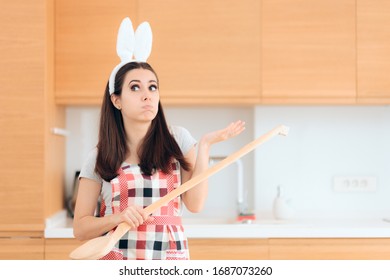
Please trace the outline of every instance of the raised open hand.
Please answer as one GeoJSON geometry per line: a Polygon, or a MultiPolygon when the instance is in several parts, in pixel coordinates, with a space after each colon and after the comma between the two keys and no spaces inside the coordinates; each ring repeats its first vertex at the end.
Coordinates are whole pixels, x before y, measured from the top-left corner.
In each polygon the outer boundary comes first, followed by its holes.
{"type": "Polygon", "coordinates": [[[221,142],[234,137],[238,135],[245,130],[245,122],[239,120],[228,125],[226,128],[208,133],[203,136],[201,141],[210,146],[211,145],[216,143],[221,142]]]}

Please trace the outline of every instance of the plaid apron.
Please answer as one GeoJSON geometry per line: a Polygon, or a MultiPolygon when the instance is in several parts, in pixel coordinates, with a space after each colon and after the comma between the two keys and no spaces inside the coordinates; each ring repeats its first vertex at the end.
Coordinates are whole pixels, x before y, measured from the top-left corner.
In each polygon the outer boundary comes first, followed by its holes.
{"type": "MultiPolygon", "coordinates": [[[[146,222],[135,229],[130,229],[115,246],[111,252],[102,258],[104,260],[124,260],[128,259],[145,260],[185,260],[189,258],[187,242],[181,220],[180,213],[181,202],[179,196],[166,205],[155,211],[152,215],[155,219],[151,222],[146,222]]],[[[145,208],[180,185],[180,164],[176,161],[172,163],[172,172],[168,174],[159,171],[149,176],[142,174],[139,165],[124,165],[120,168],[118,176],[111,181],[112,193],[111,208],[108,212],[103,199],[100,216],[104,216],[106,212],[115,214],[119,213],[131,205],[138,205],[145,208]]]]}

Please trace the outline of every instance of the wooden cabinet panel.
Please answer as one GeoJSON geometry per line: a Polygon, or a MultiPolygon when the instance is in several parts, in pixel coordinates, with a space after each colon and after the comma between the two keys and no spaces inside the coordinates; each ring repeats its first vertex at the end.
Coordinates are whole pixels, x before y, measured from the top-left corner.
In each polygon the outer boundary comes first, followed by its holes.
{"type": "Polygon", "coordinates": [[[44,260],[44,243],[43,238],[34,238],[16,239],[0,238],[0,259],[7,260],[44,260]]]}
{"type": "Polygon", "coordinates": [[[38,0],[33,2],[17,1],[3,2],[0,13],[0,62],[5,67],[0,67],[0,82],[2,86],[0,92],[0,128],[1,132],[0,143],[0,205],[0,231],[44,231],[45,218],[55,213],[63,208],[63,170],[65,145],[64,139],[51,133],[51,128],[55,125],[61,127],[64,123],[64,110],[58,110],[54,103],[54,86],[53,79],[54,54],[53,50],[54,40],[54,0],[38,0]]]}
{"type": "Polygon", "coordinates": [[[357,62],[358,92],[358,102],[390,104],[390,81],[389,77],[390,67],[390,2],[386,0],[357,0],[357,62]]]}
{"type": "Polygon", "coordinates": [[[48,260],[69,260],[69,254],[75,249],[83,244],[85,242],[79,241],[76,239],[65,238],[63,239],[46,239],[45,242],[45,259],[48,260]]]}
{"type": "Polygon", "coordinates": [[[166,1],[152,0],[145,0],[138,3],[139,14],[138,18],[150,22],[153,30],[154,38],[153,48],[150,62],[154,65],[161,81],[161,98],[166,103],[179,103],[184,100],[192,104],[197,103],[203,104],[214,103],[222,104],[231,103],[250,103],[257,102],[260,94],[260,13],[261,1],[255,0],[246,0],[240,1],[228,0],[191,1],[170,0],[166,1]]]}
{"type": "Polygon", "coordinates": [[[242,238],[232,239],[189,239],[189,244],[190,258],[193,260],[245,260],[268,259],[268,239],[240,239],[242,238]]]}
{"type": "Polygon", "coordinates": [[[40,260],[44,259],[44,243],[43,232],[22,232],[0,232],[0,260],[40,260]]]}
{"type": "Polygon", "coordinates": [[[363,260],[376,259],[390,259],[390,239],[376,239],[372,238],[368,239],[319,239],[269,239],[269,258],[273,259],[320,260],[332,259],[336,260],[349,259],[363,260]]]}
{"type": "Polygon", "coordinates": [[[44,222],[43,211],[43,188],[44,182],[43,178],[44,158],[44,107],[45,51],[45,0],[32,2],[14,1],[3,2],[0,11],[0,59],[2,66],[0,70],[0,81],[1,85],[0,96],[0,129],[1,133],[0,142],[0,201],[0,230],[8,230],[9,225],[15,225],[21,228],[25,226],[24,231],[40,225],[42,231],[44,222]]]}
{"type": "Polygon", "coordinates": [[[296,1],[282,0],[263,0],[262,13],[262,99],[262,103],[304,103],[324,104],[331,103],[354,103],[356,99],[356,47],[355,0],[347,0],[343,1],[333,0],[326,1],[318,0],[300,0],[296,1]]]}
{"type": "Polygon", "coordinates": [[[137,9],[136,1],[126,0],[119,0],[114,2],[103,0],[87,0],[83,1],[73,0],[56,0],[55,13],[55,21],[56,19],[55,32],[56,36],[55,41],[55,82],[56,100],[57,104],[78,104],[100,105],[102,100],[105,88],[111,71],[119,62],[119,58],[116,54],[116,46],[117,30],[122,19],[128,16],[131,17],[136,25],[137,19],[136,13],[137,9]]]}
{"type": "MultiPolygon", "coordinates": [[[[189,243],[190,259],[195,260],[259,260],[266,259],[277,260],[279,259],[304,260],[373,260],[377,259],[390,260],[390,239],[386,238],[347,238],[343,239],[337,238],[288,238],[254,239],[236,238],[216,239],[204,238],[200,239],[196,238],[189,238],[189,243]]],[[[64,260],[69,259],[69,253],[84,243],[75,239],[45,239],[45,259],[51,259],[64,260]]]]}

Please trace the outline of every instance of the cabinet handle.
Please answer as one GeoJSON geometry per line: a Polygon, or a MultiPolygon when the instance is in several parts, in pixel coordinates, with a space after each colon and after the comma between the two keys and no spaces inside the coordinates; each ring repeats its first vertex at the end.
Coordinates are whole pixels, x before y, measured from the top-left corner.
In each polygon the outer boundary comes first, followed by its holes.
{"type": "Polygon", "coordinates": [[[52,133],[52,134],[61,136],[66,137],[71,133],[68,130],[60,128],[55,127],[51,129],[52,133]]]}

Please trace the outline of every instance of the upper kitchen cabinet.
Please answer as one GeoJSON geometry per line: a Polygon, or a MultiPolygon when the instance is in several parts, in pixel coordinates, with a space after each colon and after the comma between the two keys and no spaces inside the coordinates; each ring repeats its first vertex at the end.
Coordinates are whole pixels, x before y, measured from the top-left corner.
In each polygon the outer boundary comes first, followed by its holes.
{"type": "Polygon", "coordinates": [[[137,8],[136,1],[126,0],[109,1],[103,0],[56,0],[55,13],[55,74],[55,92],[57,104],[72,105],[96,105],[101,104],[105,88],[111,71],[120,61],[116,53],[116,45],[117,33],[121,20],[128,16],[132,18],[134,25],[137,23],[136,8],[137,8]]]}
{"type": "Polygon", "coordinates": [[[351,104],[356,102],[356,7],[355,0],[330,0],[326,1],[320,0],[299,0],[295,1],[283,0],[263,0],[262,10],[262,103],[291,104],[351,104]]]}
{"type": "Polygon", "coordinates": [[[390,104],[390,80],[389,76],[390,70],[390,1],[386,0],[357,0],[357,66],[358,88],[358,103],[384,104],[390,104]]]}
{"type": "Polygon", "coordinates": [[[0,81],[1,85],[0,94],[0,148],[0,237],[21,239],[30,237],[38,239],[42,237],[45,226],[45,218],[63,209],[63,180],[65,141],[63,137],[51,133],[53,127],[64,127],[64,109],[56,106],[54,100],[54,0],[37,0],[35,1],[3,1],[0,13],[0,64],[0,81]]]}
{"type": "Polygon", "coordinates": [[[251,104],[258,101],[260,94],[260,7],[261,1],[255,0],[246,0],[242,1],[228,0],[192,1],[170,0],[166,1],[152,0],[138,2],[139,19],[150,21],[153,30],[154,38],[153,48],[150,62],[155,67],[160,79],[160,91],[163,102],[173,104],[251,104]]]}
{"type": "Polygon", "coordinates": [[[56,11],[56,99],[59,104],[100,104],[109,75],[113,67],[120,62],[116,54],[116,38],[119,25],[122,19],[127,16],[131,18],[135,29],[142,21],[147,21],[151,24],[153,35],[152,53],[148,61],[155,69],[159,76],[161,100],[165,104],[191,105],[196,104],[251,104],[259,100],[260,92],[260,17],[261,1],[255,0],[238,1],[234,0],[188,1],[175,0],[159,1],[160,0],[122,1],[109,2],[104,0],[77,1],[73,0],[57,0],[56,11]]]}

